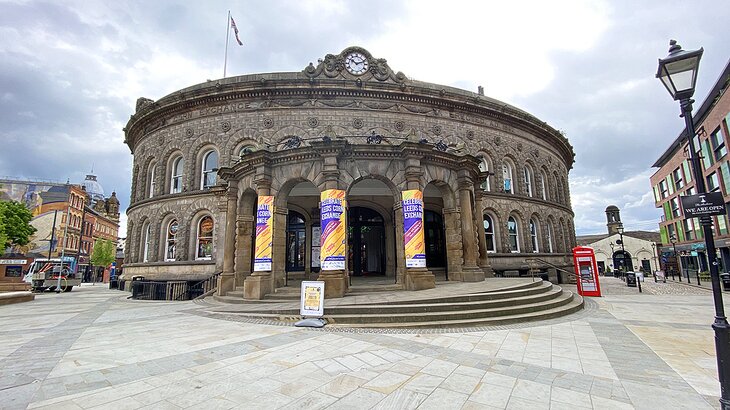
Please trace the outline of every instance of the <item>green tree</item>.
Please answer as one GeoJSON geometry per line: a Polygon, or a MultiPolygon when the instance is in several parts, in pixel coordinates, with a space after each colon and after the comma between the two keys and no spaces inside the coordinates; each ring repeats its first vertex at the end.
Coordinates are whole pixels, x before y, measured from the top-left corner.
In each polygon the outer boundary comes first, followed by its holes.
{"type": "Polygon", "coordinates": [[[31,211],[26,208],[23,204],[15,201],[0,201],[0,241],[0,245],[4,248],[8,246],[23,246],[28,244],[31,236],[37,230],[29,224],[33,217],[31,211]]]}
{"type": "Polygon", "coordinates": [[[100,239],[95,242],[93,250],[90,259],[93,265],[106,267],[110,265],[115,259],[116,249],[115,244],[108,240],[100,239]]]}

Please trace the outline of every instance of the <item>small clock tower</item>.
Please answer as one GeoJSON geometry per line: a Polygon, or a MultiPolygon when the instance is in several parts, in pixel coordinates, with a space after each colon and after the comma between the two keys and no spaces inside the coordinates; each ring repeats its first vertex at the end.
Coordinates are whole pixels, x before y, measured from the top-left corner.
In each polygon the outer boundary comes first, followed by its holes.
{"type": "Polygon", "coordinates": [[[609,237],[610,235],[618,234],[618,228],[624,227],[620,219],[620,212],[619,208],[614,205],[609,205],[605,211],[607,219],[607,225],[609,237]]]}

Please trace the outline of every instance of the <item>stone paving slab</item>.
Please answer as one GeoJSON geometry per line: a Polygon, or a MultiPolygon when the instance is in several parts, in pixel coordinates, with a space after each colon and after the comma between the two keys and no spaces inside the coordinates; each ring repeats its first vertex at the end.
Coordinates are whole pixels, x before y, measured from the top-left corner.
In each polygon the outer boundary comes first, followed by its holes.
{"type": "Polygon", "coordinates": [[[487,328],[408,331],[328,331],[269,325],[207,317],[206,306],[190,302],[144,302],[127,300],[124,292],[85,285],[67,294],[39,294],[34,302],[0,307],[0,337],[9,342],[0,347],[0,409],[182,408],[282,408],[317,409],[322,408],[529,409],[649,409],[664,408],[719,409],[712,329],[712,301],[710,293],[697,294],[673,287],[655,287],[662,292],[628,293],[620,279],[602,278],[605,297],[586,300],[587,310],[556,320],[487,328]]]}

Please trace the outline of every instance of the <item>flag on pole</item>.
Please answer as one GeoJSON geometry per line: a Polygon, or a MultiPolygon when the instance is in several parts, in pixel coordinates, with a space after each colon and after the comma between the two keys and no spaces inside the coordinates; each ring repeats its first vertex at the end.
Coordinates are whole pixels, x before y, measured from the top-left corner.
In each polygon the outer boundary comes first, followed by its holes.
{"type": "Polygon", "coordinates": [[[235,22],[232,16],[230,17],[231,23],[231,27],[234,31],[236,39],[239,45],[242,46],[243,44],[239,37],[239,30],[238,30],[235,22]]]}

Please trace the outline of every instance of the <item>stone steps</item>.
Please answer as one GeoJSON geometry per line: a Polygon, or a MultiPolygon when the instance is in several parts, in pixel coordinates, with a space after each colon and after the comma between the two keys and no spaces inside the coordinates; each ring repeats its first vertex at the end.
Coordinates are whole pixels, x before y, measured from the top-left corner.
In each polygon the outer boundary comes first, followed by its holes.
{"type": "MultiPolygon", "coordinates": [[[[325,318],[329,325],[338,327],[399,328],[489,326],[552,318],[572,313],[582,309],[584,299],[549,282],[537,281],[499,289],[440,297],[424,298],[422,294],[414,293],[414,298],[405,300],[339,304],[325,307],[325,318]]],[[[290,305],[284,307],[280,304],[272,309],[262,309],[261,306],[248,308],[243,307],[227,313],[251,318],[291,323],[300,319],[298,307],[290,305]]]]}

